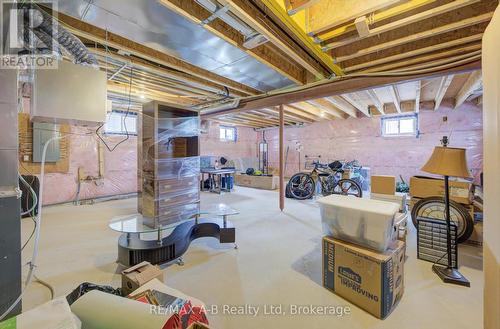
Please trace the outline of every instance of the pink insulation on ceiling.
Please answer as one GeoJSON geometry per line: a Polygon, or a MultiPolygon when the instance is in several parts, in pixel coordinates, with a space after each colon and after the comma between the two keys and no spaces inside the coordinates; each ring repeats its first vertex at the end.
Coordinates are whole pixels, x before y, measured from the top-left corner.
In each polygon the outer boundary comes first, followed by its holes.
{"type": "MultiPolygon", "coordinates": [[[[439,145],[441,137],[445,135],[450,136],[450,146],[466,148],[468,164],[477,182],[479,174],[482,170],[483,155],[482,138],[482,110],[471,103],[466,103],[455,110],[448,105],[444,105],[437,111],[422,111],[419,115],[419,124],[420,134],[418,138],[412,137],[382,137],[380,118],[351,118],[344,120],[340,120],[320,122],[299,128],[285,128],[285,149],[289,147],[288,156],[286,166],[286,175],[291,175],[299,170],[299,154],[296,150],[296,143],[300,142],[303,146],[300,162],[303,170],[306,155],[312,157],[321,156],[322,162],[328,162],[339,159],[349,161],[355,159],[359,160],[362,165],[371,168],[371,175],[402,175],[405,180],[414,175],[427,175],[419,170],[432,153],[434,146],[439,145]],[[447,117],[447,121],[443,122],[443,117],[447,117]]],[[[278,168],[278,129],[266,131],[266,138],[269,144],[270,154],[270,166],[278,168]]]]}

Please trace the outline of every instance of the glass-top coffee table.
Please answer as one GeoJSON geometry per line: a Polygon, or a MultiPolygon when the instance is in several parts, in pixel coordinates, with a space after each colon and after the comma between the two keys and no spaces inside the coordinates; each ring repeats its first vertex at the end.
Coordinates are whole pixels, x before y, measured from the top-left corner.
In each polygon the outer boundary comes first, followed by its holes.
{"type": "Polygon", "coordinates": [[[148,261],[153,264],[160,264],[177,260],[178,264],[183,265],[182,255],[188,248],[191,241],[201,237],[217,237],[221,243],[234,243],[234,248],[238,249],[235,239],[235,228],[228,220],[228,216],[233,216],[239,214],[237,210],[225,204],[220,203],[206,206],[193,216],[184,220],[155,227],[147,226],[145,221],[143,215],[138,213],[124,216],[117,216],[111,219],[109,226],[112,230],[123,233],[120,237],[118,243],[118,262],[126,266],[132,266],[143,261],[148,261]]]}

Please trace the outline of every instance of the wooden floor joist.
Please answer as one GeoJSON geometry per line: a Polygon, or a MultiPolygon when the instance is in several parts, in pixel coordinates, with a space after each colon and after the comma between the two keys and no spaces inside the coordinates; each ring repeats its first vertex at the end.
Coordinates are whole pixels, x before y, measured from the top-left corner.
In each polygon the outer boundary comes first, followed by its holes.
{"type": "Polygon", "coordinates": [[[391,31],[414,23],[440,15],[481,1],[482,0],[456,0],[446,4],[402,19],[370,30],[370,33],[364,36],[356,36],[333,42],[328,44],[323,47],[324,51],[347,45],[357,41],[391,31]]]}
{"type": "Polygon", "coordinates": [[[432,29],[417,33],[393,40],[388,41],[383,43],[379,43],[373,46],[361,49],[349,55],[338,56],[336,59],[337,62],[343,62],[357,57],[364,56],[401,45],[421,40],[422,39],[433,37],[438,37],[438,35],[475,25],[487,22],[494,16],[492,12],[461,20],[460,21],[448,24],[432,29]]]}
{"type": "Polygon", "coordinates": [[[220,0],[219,2],[224,5],[229,6],[232,13],[234,13],[248,25],[253,28],[258,32],[266,37],[282,51],[288,55],[307,70],[313,74],[319,79],[327,77],[331,74],[330,70],[325,67],[325,65],[314,59],[308,52],[298,45],[296,41],[288,35],[284,33],[280,27],[279,27],[257,8],[254,5],[251,1],[243,0],[220,0]]]}
{"type": "Polygon", "coordinates": [[[459,91],[455,99],[454,106],[455,110],[459,106],[463,104],[471,94],[482,86],[482,75],[481,71],[476,71],[471,73],[467,80],[459,91]]]}
{"type": "MultiPolygon", "coordinates": [[[[226,41],[244,51],[271,68],[298,84],[306,84],[306,70],[290,59],[281,55],[281,54],[271,43],[267,43],[252,49],[246,49],[243,45],[245,40],[243,35],[221,19],[215,19],[203,25],[204,28],[226,41]]],[[[185,17],[196,24],[200,24],[213,14],[207,10],[193,0],[160,0],[160,3],[182,16],[185,17]]]]}
{"type": "Polygon", "coordinates": [[[143,45],[121,36],[98,27],[79,20],[63,13],[58,13],[58,20],[74,34],[110,47],[123,50],[135,56],[187,73],[196,77],[225,86],[232,92],[236,91],[248,95],[255,95],[261,92],[255,89],[216,74],[188,63],[182,60],[152,48],[143,45]]]}
{"type": "Polygon", "coordinates": [[[389,76],[385,75],[377,76],[344,77],[298,89],[287,92],[283,92],[260,97],[254,97],[248,100],[242,99],[238,107],[234,109],[219,111],[201,116],[207,118],[219,115],[223,113],[233,113],[249,111],[249,110],[281,105],[282,104],[291,104],[308,100],[336,95],[340,95],[353,92],[405,82],[444,76],[475,71],[481,69],[481,64],[480,60],[466,60],[468,61],[457,62],[446,65],[436,69],[403,75],[393,76],[389,76]]]}
{"type": "MultiPolygon", "coordinates": [[[[435,2],[439,0],[411,0],[409,1],[385,10],[379,12],[373,13],[370,17],[370,24],[375,24],[390,18],[401,15],[409,11],[411,11],[435,2]]],[[[351,23],[341,26],[335,29],[328,30],[317,34],[310,34],[313,36],[316,43],[321,43],[340,36],[343,34],[350,32],[353,32],[357,29],[353,21],[351,23]]]]}
{"type": "Polygon", "coordinates": [[[356,65],[344,68],[344,72],[348,73],[366,68],[376,66],[387,63],[394,62],[398,61],[403,59],[410,58],[427,53],[436,52],[443,49],[452,48],[457,46],[461,46],[469,43],[476,42],[480,42],[482,37],[482,33],[454,40],[448,42],[440,43],[427,47],[421,48],[411,51],[401,53],[396,55],[385,57],[356,65]]]}

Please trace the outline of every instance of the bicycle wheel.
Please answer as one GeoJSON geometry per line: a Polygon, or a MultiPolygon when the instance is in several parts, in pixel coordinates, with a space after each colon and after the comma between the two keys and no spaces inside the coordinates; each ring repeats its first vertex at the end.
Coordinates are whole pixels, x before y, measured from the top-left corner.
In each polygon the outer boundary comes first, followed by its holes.
{"type": "Polygon", "coordinates": [[[351,179],[342,179],[338,181],[333,190],[333,193],[336,194],[344,195],[353,196],[361,198],[362,196],[362,190],[359,184],[355,181],[351,179]]]}
{"type": "MultiPolygon", "coordinates": [[[[417,228],[418,224],[417,222],[419,217],[424,218],[430,218],[445,221],[445,205],[443,197],[430,197],[419,200],[412,208],[411,214],[413,225],[417,228]]],[[[460,204],[454,201],[450,200],[450,219],[457,227],[457,243],[465,242],[472,234],[474,227],[474,223],[472,218],[468,211],[460,204]]]]}
{"type": "Polygon", "coordinates": [[[304,200],[312,197],[314,193],[315,189],[315,183],[313,179],[309,174],[301,173],[297,173],[291,177],[289,183],[288,182],[290,192],[293,197],[300,200],[304,200]]]}

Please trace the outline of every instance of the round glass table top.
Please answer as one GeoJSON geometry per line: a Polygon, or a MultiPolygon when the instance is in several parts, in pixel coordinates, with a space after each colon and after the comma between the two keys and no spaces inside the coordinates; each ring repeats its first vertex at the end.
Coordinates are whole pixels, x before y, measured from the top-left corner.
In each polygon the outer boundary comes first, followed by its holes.
{"type": "MultiPolygon", "coordinates": [[[[136,213],[131,215],[117,216],[112,218],[109,223],[110,228],[115,231],[125,233],[145,233],[162,231],[172,229],[181,224],[194,219],[198,216],[197,215],[172,223],[166,224],[156,228],[145,224],[152,221],[150,219],[146,221],[142,214],[136,213]]],[[[202,206],[198,215],[199,219],[209,215],[216,216],[229,216],[239,214],[239,212],[233,208],[230,207],[225,204],[220,203],[218,204],[212,204],[205,207],[202,206]]]]}
{"type": "Polygon", "coordinates": [[[215,204],[211,204],[206,206],[203,205],[201,206],[200,215],[205,215],[205,214],[217,216],[228,216],[235,215],[239,214],[239,211],[223,203],[219,203],[215,204]]]}
{"type": "Polygon", "coordinates": [[[161,231],[170,229],[175,227],[185,222],[193,219],[194,218],[189,218],[185,220],[174,222],[176,223],[167,224],[157,228],[147,225],[142,214],[137,213],[132,215],[119,216],[112,218],[109,223],[109,227],[113,230],[118,232],[127,233],[144,233],[161,231]]]}

